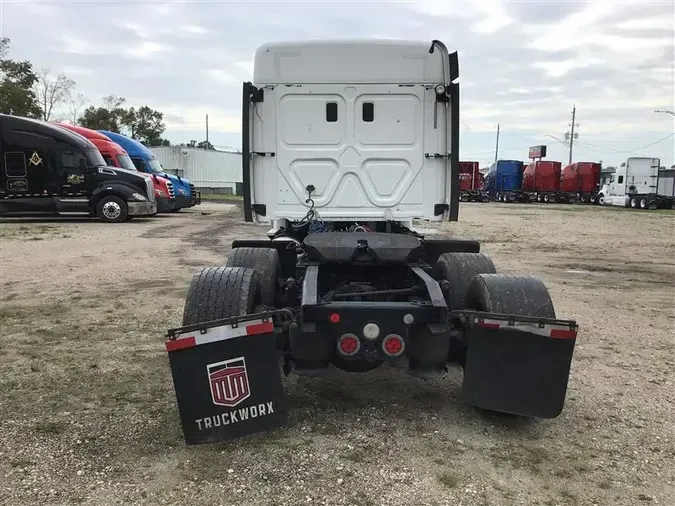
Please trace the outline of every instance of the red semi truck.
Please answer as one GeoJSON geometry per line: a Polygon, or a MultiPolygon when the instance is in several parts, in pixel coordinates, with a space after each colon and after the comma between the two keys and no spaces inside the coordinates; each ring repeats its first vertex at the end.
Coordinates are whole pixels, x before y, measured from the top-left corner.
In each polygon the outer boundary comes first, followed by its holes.
{"type": "Polygon", "coordinates": [[[522,191],[529,196],[530,201],[545,202],[557,202],[560,189],[561,162],[551,161],[535,161],[526,166],[523,172],[522,191]]]}
{"type": "MultiPolygon", "coordinates": [[[[131,171],[138,172],[135,166],[124,149],[108,137],[95,130],[64,123],[55,123],[56,125],[70,130],[81,135],[91,141],[99,151],[108,166],[124,169],[131,171]]],[[[155,190],[155,196],[157,203],[157,212],[164,213],[171,212],[175,205],[175,198],[173,185],[168,179],[155,175],[151,175],[139,172],[142,176],[153,179],[155,190]]]]}
{"type": "Polygon", "coordinates": [[[579,202],[596,204],[598,201],[598,194],[602,167],[600,163],[590,162],[575,162],[564,167],[561,172],[560,185],[561,196],[568,202],[579,202]]]}
{"type": "Polygon", "coordinates": [[[483,202],[489,201],[489,197],[482,189],[485,177],[479,170],[479,162],[475,161],[459,161],[460,193],[460,200],[464,202],[474,201],[483,202]]]}

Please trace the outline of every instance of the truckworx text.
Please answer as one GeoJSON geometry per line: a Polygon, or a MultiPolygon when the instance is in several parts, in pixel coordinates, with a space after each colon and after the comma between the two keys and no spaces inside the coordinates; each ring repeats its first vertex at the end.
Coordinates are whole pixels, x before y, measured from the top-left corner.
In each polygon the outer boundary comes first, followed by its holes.
{"type": "Polygon", "coordinates": [[[280,372],[316,377],[330,373],[331,366],[357,374],[370,372],[388,362],[405,361],[409,373],[424,380],[444,375],[450,363],[463,368],[462,400],[488,410],[533,417],[554,418],[563,408],[577,332],[575,321],[557,319],[548,290],[540,280],[530,276],[497,274],[492,260],[472,240],[427,238],[413,228],[413,220],[458,221],[459,193],[459,72],[457,52],[449,53],[443,42],[353,40],[265,44],[256,51],[253,81],[243,83],[242,152],[245,220],[267,226],[268,240],[235,240],[224,265],[200,269],[190,280],[181,328],[169,329],[166,343],[185,440],[189,444],[219,441],[284,425],[287,413],[280,372]],[[273,412],[259,408],[273,404],[273,412]]]}

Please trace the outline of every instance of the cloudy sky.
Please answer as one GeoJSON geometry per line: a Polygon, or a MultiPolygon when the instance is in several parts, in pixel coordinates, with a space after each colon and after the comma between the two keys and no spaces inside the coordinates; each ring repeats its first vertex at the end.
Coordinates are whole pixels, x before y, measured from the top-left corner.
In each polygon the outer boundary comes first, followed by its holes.
{"type": "Polygon", "coordinates": [[[496,124],[501,123],[500,158],[525,159],[528,145],[548,144],[549,158],[567,162],[568,148],[558,141],[569,128],[572,108],[576,104],[579,139],[574,151],[575,160],[601,161],[610,166],[632,155],[661,157],[663,166],[675,164],[675,117],[654,110],[675,110],[675,1],[502,1],[496,0],[397,2],[228,2],[224,1],[126,2],[1,0],[0,34],[11,39],[11,57],[32,60],[37,68],[50,66],[54,72],[63,71],[77,81],[77,89],[97,105],[105,94],[126,97],[128,105],[147,105],[165,112],[168,138],[174,142],[204,139],[204,116],[209,113],[211,141],[218,146],[239,147],[241,81],[252,79],[252,58],[257,45],[269,41],[314,38],[385,38],[440,39],[459,52],[462,107],[461,158],[489,163],[494,157],[496,124]]]}

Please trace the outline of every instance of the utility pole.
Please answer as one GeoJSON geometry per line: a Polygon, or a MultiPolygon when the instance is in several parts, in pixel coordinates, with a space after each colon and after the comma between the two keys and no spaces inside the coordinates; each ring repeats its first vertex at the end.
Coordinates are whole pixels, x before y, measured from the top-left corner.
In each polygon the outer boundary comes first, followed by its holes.
{"type": "Polygon", "coordinates": [[[208,118],[208,114],[206,114],[206,142],[208,147],[209,141],[209,131],[208,118]]]}
{"type": "Polygon", "coordinates": [[[573,148],[574,139],[578,139],[578,133],[575,133],[575,127],[580,126],[575,122],[576,116],[576,106],[574,106],[572,112],[571,133],[566,131],[565,136],[565,141],[569,140],[569,164],[572,164],[573,148]]]}
{"type": "Polygon", "coordinates": [[[496,141],[495,156],[495,162],[497,161],[498,157],[499,142],[500,130],[500,124],[498,124],[497,127],[496,141]]]}

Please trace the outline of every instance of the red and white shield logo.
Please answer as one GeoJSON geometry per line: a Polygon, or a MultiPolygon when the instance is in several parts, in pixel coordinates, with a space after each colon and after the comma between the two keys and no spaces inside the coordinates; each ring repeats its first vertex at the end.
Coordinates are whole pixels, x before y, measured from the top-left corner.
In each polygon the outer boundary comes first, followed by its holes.
{"type": "Polygon", "coordinates": [[[227,407],[233,407],[250,397],[250,389],[244,356],[207,365],[212,400],[215,405],[227,407]]]}

